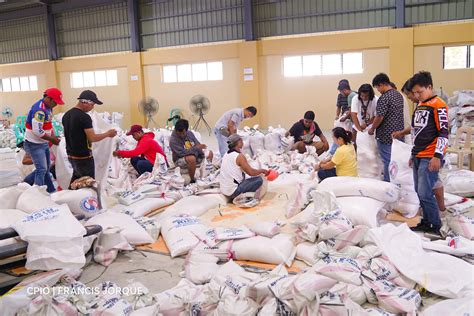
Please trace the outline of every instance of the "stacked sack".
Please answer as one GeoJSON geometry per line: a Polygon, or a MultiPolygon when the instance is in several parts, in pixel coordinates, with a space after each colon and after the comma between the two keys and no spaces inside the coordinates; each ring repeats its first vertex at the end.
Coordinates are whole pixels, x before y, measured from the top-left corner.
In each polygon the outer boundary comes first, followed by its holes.
{"type": "Polygon", "coordinates": [[[373,135],[369,135],[367,131],[363,132],[357,132],[357,160],[359,161],[358,166],[358,173],[359,177],[378,179],[380,179],[382,174],[383,166],[377,147],[376,139],[373,135]]]}
{"type": "Polygon", "coordinates": [[[409,161],[411,157],[411,152],[412,146],[404,143],[398,140],[394,139],[392,144],[391,159],[389,167],[390,178],[390,182],[400,187],[400,200],[393,204],[391,207],[407,218],[411,218],[417,215],[420,206],[420,202],[414,188],[413,169],[409,167],[409,161]]]}

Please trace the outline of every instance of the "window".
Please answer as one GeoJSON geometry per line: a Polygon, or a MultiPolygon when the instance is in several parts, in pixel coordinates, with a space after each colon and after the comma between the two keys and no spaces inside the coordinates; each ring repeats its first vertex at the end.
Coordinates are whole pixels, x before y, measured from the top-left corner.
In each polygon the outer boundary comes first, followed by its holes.
{"type": "Polygon", "coordinates": [[[457,69],[474,68],[474,45],[465,45],[461,46],[451,46],[443,48],[443,61],[444,69],[457,69]]]}
{"type": "Polygon", "coordinates": [[[314,76],[323,75],[350,74],[363,73],[363,56],[361,52],[356,52],[354,53],[318,55],[294,56],[284,57],[283,64],[284,77],[289,77],[314,76]]]}
{"type": "Polygon", "coordinates": [[[178,65],[167,65],[163,66],[163,82],[165,83],[206,81],[223,80],[223,66],[222,62],[209,62],[207,63],[184,64],[178,65]]]}
{"type": "Polygon", "coordinates": [[[114,86],[118,85],[118,77],[117,70],[103,70],[80,72],[75,72],[71,73],[71,87],[74,88],[99,87],[102,86],[114,86]]]}
{"type": "Polygon", "coordinates": [[[0,84],[0,92],[16,92],[37,91],[38,89],[37,76],[23,76],[25,77],[20,77],[2,78],[0,84]]]}

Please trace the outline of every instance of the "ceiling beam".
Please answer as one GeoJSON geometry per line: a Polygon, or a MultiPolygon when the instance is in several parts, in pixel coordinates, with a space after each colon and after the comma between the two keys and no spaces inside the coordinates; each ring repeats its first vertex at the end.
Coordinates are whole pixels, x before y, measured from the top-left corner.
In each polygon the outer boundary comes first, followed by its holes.
{"type": "Polygon", "coordinates": [[[0,12],[0,21],[13,20],[18,19],[35,16],[39,16],[44,14],[44,8],[41,6],[34,6],[36,7],[31,7],[18,10],[4,12],[0,12]]]}
{"type": "Polygon", "coordinates": [[[51,6],[51,11],[54,15],[55,14],[82,8],[97,6],[116,3],[122,3],[126,1],[127,0],[69,0],[69,1],[53,4],[51,6]]]}

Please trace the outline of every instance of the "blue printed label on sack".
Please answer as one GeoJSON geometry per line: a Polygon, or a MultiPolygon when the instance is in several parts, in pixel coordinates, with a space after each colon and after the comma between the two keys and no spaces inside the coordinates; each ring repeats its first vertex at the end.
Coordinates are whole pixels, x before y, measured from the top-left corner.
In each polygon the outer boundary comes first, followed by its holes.
{"type": "Polygon", "coordinates": [[[94,212],[98,210],[98,200],[94,197],[86,197],[80,201],[80,207],[83,211],[88,212],[94,212]]]}
{"type": "Polygon", "coordinates": [[[22,221],[23,223],[30,222],[35,222],[53,219],[57,217],[58,217],[59,209],[55,208],[46,208],[39,211],[30,214],[25,217],[22,221]]]}
{"type": "Polygon", "coordinates": [[[176,228],[181,227],[198,224],[200,223],[199,219],[195,217],[180,217],[172,221],[174,227],[176,228]]]}

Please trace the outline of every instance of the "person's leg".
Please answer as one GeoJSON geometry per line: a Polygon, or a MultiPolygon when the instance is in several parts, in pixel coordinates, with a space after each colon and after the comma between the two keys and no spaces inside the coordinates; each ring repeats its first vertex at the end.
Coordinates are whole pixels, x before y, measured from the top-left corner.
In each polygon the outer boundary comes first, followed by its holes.
{"type": "Polygon", "coordinates": [[[50,170],[51,167],[50,154],[49,146],[47,146],[45,152],[47,163],[47,171],[45,174],[45,176],[44,181],[47,186],[47,191],[48,193],[52,193],[56,191],[56,188],[55,188],[51,177],[50,170]]]}
{"type": "Polygon", "coordinates": [[[437,200],[438,207],[441,212],[444,212],[446,209],[444,198],[444,187],[442,186],[440,187],[434,188],[433,191],[435,196],[436,202],[437,200]]]}
{"type": "Polygon", "coordinates": [[[146,160],[148,159],[144,159],[137,162],[137,170],[140,175],[141,175],[146,172],[152,172],[153,168],[153,166],[150,161],[146,160]]]}
{"type": "Polygon", "coordinates": [[[47,143],[42,144],[38,144],[25,141],[24,143],[24,147],[27,153],[29,153],[32,159],[33,163],[35,167],[35,173],[34,184],[41,186],[45,185],[45,176],[48,171],[49,173],[48,166],[46,156],[46,148],[49,148],[47,143]]]}
{"type": "Polygon", "coordinates": [[[195,182],[195,172],[197,165],[196,157],[192,155],[188,156],[185,157],[186,164],[187,162],[188,171],[191,181],[191,183],[195,182]]]}
{"type": "Polygon", "coordinates": [[[353,129],[352,130],[352,140],[356,153],[357,151],[357,146],[356,142],[357,136],[357,130],[353,129]]]}
{"type": "Polygon", "coordinates": [[[297,150],[298,152],[298,153],[302,154],[306,152],[306,145],[303,141],[299,141],[297,142],[293,145],[292,150],[297,150]]]}
{"type": "Polygon", "coordinates": [[[316,148],[316,152],[318,155],[318,156],[325,152],[324,147],[324,143],[319,141],[317,142],[313,142],[312,145],[313,146],[316,148]]]}
{"type": "Polygon", "coordinates": [[[34,184],[35,175],[35,171],[34,171],[28,175],[24,178],[23,182],[27,183],[31,186],[35,185],[34,184]]]}
{"type": "Polygon", "coordinates": [[[428,158],[414,158],[417,166],[418,179],[417,188],[417,192],[423,212],[424,223],[430,225],[432,229],[437,230],[441,229],[441,223],[439,213],[439,208],[437,203],[433,192],[433,188],[438,178],[438,172],[432,172],[428,170],[428,167],[430,159],[428,158]]]}
{"type": "Polygon", "coordinates": [[[219,152],[222,158],[228,150],[227,138],[221,134],[219,130],[218,129],[214,129],[214,133],[218,142],[219,152]]]}
{"type": "Polygon", "coordinates": [[[130,160],[131,165],[132,165],[137,172],[140,173],[137,167],[138,162],[142,160],[144,158],[137,156],[136,157],[132,157],[130,160]]]}
{"type": "Polygon", "coordinates": [[[386,144],[382,143],[378,140],[377,139],[377,144],[378,148],[383,164],[384,168],[383,169],[383,181],[388,182],[390,182],[389,167],[391,156],[391,144],[386,144]]]}
{"type": "Polygon", "coordinates": [[[334,168],[330,169],[320,169],[318,172],[318,177],[320,180],[321,181],[327,178],[331,177],[335,177],[336,175],[336,169],[334,168]]]}
{"type": "Polygon", "coordinates": [[[249,192],[255,192],[263,185],[263,181],[262,177],[258,176],[254,177],[253,177],[245,179],[239,184],[236,190],[232,195],[231,197],[232,199],[236,197],[241,194],[249,192]]]}
{"type": "Polygon", "coordinates": [[[94,160],[93,158],[89,158],[87,159],[69,159],[73,168],[73,173],[70,184],[71,183],[72,183],[76,180],[82,177],[88,176],[95,179],[95,165],[94,160]]]}

